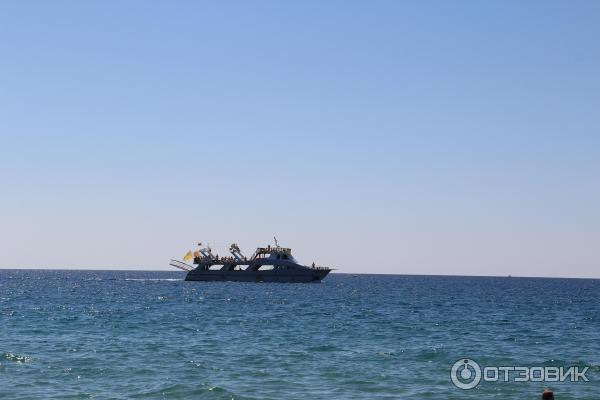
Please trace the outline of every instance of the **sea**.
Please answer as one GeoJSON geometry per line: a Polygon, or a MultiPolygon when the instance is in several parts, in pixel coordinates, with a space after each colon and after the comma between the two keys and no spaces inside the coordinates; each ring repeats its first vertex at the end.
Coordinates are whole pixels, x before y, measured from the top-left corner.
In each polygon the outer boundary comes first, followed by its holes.
{"type": "MultiPolygon", "coordinates": [[[[557,399],[600,399],[600,280],[493,277],[469,277],[331,274],[322,283],[304,284],[209,282],[186,282],[180,272],[45,270],[0,270],[0,399],[490,399],[539,399],[545,387],[553,390],[557,399]],[[475,363],[486,374],[473,389],[463,389],[454,384],[452,368],[455,363],[475,363]],[[515,382],[512,367],[531,373],[530,379],[515,382]],[[557,381],[549,372],[564,367],[563,381],[557,381]],[[566,374],[572,366],[581,374],[573,381],[575,374],[566,374]],[[493,374],[502,366],[498,380],[493,374]],[[511,375],[504,381],[505,370],[511,375]]],[[[471,383],[477,376],[475,364],[466,368],[472,375],[460,375],[459,383],[471,383]]]]}

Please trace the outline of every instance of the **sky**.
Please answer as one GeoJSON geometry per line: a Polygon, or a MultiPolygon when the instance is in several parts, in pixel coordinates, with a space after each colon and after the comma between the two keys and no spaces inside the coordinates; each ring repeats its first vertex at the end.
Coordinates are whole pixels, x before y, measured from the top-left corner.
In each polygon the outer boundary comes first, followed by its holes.
{"type": "Polygon", "coordinates": [[[0,1],[0,268],[169,269],[168,263],[204,241],[222,255],[233,241],[247,254],[276,238],[302,262],[335,267],[339,272],[411,274],[587,277],[600,277],[600,1],[129,1],[0,1]]]}

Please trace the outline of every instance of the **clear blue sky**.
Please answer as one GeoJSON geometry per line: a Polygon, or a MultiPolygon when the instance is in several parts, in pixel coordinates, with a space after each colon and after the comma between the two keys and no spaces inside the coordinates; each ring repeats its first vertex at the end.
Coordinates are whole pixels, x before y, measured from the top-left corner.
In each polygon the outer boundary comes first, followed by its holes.
{"type": "Polygon", "coordinates": [[[189,1],[6,1],[0,2],[0,267],[133,268],[164,269],[170,257],[180,257],[198,241],[208,241],[221,252],[234,240],[248,253],[277,235],[282,244],[293,247],[300,261],[330,265],[349,272],[600,277],[600,1],[351,2],[347,1],[189,1]]]}

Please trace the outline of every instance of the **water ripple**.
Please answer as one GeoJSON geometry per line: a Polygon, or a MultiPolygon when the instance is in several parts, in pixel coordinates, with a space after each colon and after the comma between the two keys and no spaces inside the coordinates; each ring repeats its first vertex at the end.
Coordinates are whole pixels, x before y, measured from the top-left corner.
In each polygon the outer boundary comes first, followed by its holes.
{"type": "MultiPolygon", "coordinates": [[[[587,366],[596,379],[600,373],[600,281],[546,279],[383,276],[333,274],[320,284],[269,284],[184,282],[179,272],[45,271],[0,270],[0,398],[5,399],[110,399],[184,399],[286,399],[325,398],[358,399],[434,398],[475,399],[538,398],[543,385],[536,383],[501,385],[486,384],[471,392],[458,392],[449,381],[450,366],[458,359],[469,356],[485,365],[587,366]]],[[[553,385],[560,399],[596,399],[600,389],[599,379],[584,384],[564,383],[553,385]]]]}

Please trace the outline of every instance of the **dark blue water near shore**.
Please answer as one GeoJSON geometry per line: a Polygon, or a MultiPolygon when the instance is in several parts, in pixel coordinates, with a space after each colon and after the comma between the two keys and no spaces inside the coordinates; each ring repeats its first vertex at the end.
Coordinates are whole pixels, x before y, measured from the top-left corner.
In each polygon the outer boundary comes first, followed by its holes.
{"type": "Polygon", "coordinates": [[[391,276],[333,274],[320,284],[268,284],[184,282],[179,272],[51,271],[0,270],[0,399],[83,398],[232,399],[538,399],[544,383],[484,383],[472,391],[457,390],[450,382],[450,367],[458,358],[469,357],[487,365],[522,365],[529,366],[573,365],[590,367],[587,383],[551,383],[559,399],[600,399],[600,280],[391,276]]]}

